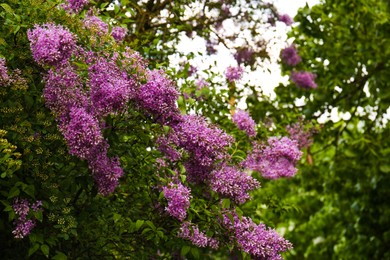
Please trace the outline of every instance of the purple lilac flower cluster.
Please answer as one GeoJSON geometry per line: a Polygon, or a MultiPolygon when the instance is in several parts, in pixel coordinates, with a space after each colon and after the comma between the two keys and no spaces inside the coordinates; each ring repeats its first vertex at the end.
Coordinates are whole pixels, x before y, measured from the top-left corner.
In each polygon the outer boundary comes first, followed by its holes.
{"type": "Polygon", "coordinates": [[[243,203],[250,198],[248,192],[255,189],[260,186],[260,183],[255,179],[248,175],[244,172],[234,167],[224,165],[224,166],[216,170],[211,173],[210,184],[211,189],[224,196],[226,196],[232,199],[238,203],[243,203]]]}
{"type": "Polygon", "coordinates": [[[88,15],[84,20],[84,27],[95,33],[97,36],[101,36],[107,34],[109,29],[108,24],[107,24],[98,17],[94,15],[88,15]]]}
{"type": "Polygon", "coordinates": [[[292,72],[291,75],[291,80],[299,87],[307,89],[313,89],[317,88],[317,84],[315,82],[316,75],[309,72],[303,71],[299,71],[297,72],[292,72]]]}
{"type": "Polygon", "coordinates": [[[27,32],[28,38],[30,42],[30,46],[34,59],[38,64],[43,65],[47,65],[56,66],[70,58],[76,47],[76,38],[69,30],[65,28],[60,25],[56,25],[49,23],[41,26],[35,25],[34,29],[27,32]]]}
{"type": "Polygon", "coordinates": [[[0,58],[0,85],[7,85],[8,82],[10,78],[8,74],[8,70],[6,66],[5,61],[4,59],[0,58]]]}
{"type": "Polygon", "coordinates": [[[176,88],[175,84],[165,76],[163,70],[155,70],[147,72],[147,78],[148,82],[140,87],[139,91],[137,95],[137,102],[140,106],[142,108],[155,117],[156,120],[163,124],[170,124],[170,122],[175,121],[180,117],[180,111],[176,105],[176,101],[179,95],[179,93],[176,88]]]}
{"type": "Polygon", "coordinates": [[[228,230],[232,231],[234,235],[232,239],[236,242],[241,249],[251,255],[255,259],[280,260],[283,258],[279,254],[292,248],[291,243],[282,237],[273,229],[269,228],[267,229],[265,225],[261,223],[257,225],[253,220],[247,217],[239,218],[235,212],[224,214],[222,223],[228,230]],[[231,220],[228,215],[232,216],[234,221],[231,220]]]}
{"type": "Polygon", "coordinates": [[[119,26],[116,26],[112,28],[111,35],[117,42],[122,42],[125,37],[127,33],[127,29],[119,26]]]}
{"type": "Polygon", "coordinates": [[[119,68],[115,61],[109,61],[105,58],[101,57],[95,63],[89,67],[89,80],[88,84],[90,89],[89,93],[96,115],[103,117],[109,114],[123,111],[127,103],[135,94],[135,83],[132,79],[128,77],[127,73],[119,68]]]}
{"type": "Polygon", "coordinates": [[[189,240],[191,241],[193,245],[200,247],[204,247],[208,246],[216,250],[219,246],[219,242],[214,238],[209,237],[204,233],[200,231],[199,232],[199,227],[196,225],[186,221],[182,223],[178,234],[178,237],[189,240]]]}
{"type": "Polygon", "coordinates": [[[294,20],[287,14],[282,14],[284,15],[279,15],[279,21],[284,23],[288,26],[292,25],[294,22],[294,20]]]}
{"type": "Polygon", "coordinates": [[[272,137],[268,139],[268,146],[256,143],[253,144],[253,148],[252,152],[243,163],[243,166],[249,169],[257,171],[261,173],[264,178],[271,179],[276,179],[282,177],[291,177],[295,175],[297,171],[295,166],[297,162],[301,157],[302,153],[298,148],[297,142],[286,137],[278,138],[272,137]]]}
{"type": "Polygon", "coordinates": [[[294,45],[292,45],[282,50],[282,58],[285,63],[290,66],[295,66],[299,63],[301,62],[301,57],[299,56],[297,51],[294,45]]]}
{"type": "Polygon", "coordinates": [[[84,7],[86,5],[89,3],[89,0],[67,0],[67,4],[65,4],[62,6],[64,9],[66,11],[70,13],[79,13],[84,7]]]}
{"type": "Polygon", "coordinates": [[[246,132],[246,133],[249,137],[253,137],[256,136],[256,132],[255,128],[256,124],[254,120],[251,117],[248,112],[241,110],[236,110],[232,118],[233,122],[236,124],[239,129],[246,132]]]}
{"type": "Polygon", "coordinates": [[[35,226],[36,224],[35,219],[27,219],[30,211],[30,207],[34,212],[38,212],[39,211],[41,206],[42,206],[42,202],[41,201],[37,201],[34,203],[30,205],[28,201],[25,199],[21,199],[17,198],[14,202],[12,206],[12,207],[14,211],[17,216],[17,218],[14,223],[16,226],[14,230],[12,232],[15,238],[19,238],[19,239],[23,238],[28,235],[35,226]]]}
{"type": "Polygon", "coordinates": [[[187,215],[187,211],[190,205],[190,201],[191,197],[190,193],[190,189],[181,184],[182,183],[175,184],[171,182],[172,183],[169,183],[168,187],[163,187],[163,189],[164,195],[168,202],[168,206],[166,207],[166,211],[167,211],[169,215],[176,218],[181,221],[185,219],[187,215]]]}
{"type": "Polygon", "coordinates": [[[241,66],[235,67],[229,66],[226,70],[225,75],[226,77],[229,82],[233,82],[240,79],[242,77],[243,73],[243,68],[241,66]]]}
{"type": "Polygon", "coordinates": [[[312,139],[311,138],[313,134],[314,130],[313,129],[306,131],[305,131],[302,120],[298,122],[287,126],[286,129],[289,134],[291,139],[296,141],[298,145],[298,148],[301,149],[309,147],[312,143],[312,139]]]}
{"type": "Polygon", "coordinates": [[[239,49],[234,55],[234,57],[238,64],[246,63],[250,63],[253,60],[254,52],[252,49],[245,47],[246,48],[239,49]]]}

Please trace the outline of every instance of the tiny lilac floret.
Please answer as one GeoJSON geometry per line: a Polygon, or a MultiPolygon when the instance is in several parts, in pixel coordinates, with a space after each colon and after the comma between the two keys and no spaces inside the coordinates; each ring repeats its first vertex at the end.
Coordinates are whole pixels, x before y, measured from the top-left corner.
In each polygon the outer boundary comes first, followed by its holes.
{"type": "Polygon", "coordinates": [[[300,71],[296,72],[292,72],[291,75],[291,80],[299,87],[306,89],[313,89],[317,88],[317,84],[315,82],[316,75],[306,71],[300,71]]]}

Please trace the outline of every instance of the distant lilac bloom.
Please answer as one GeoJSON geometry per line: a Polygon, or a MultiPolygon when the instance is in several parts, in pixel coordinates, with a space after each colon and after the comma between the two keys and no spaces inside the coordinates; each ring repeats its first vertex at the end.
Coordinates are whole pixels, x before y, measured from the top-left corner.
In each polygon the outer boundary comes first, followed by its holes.
{"type": "Polygon", "coordinates": [[[60,25],[56,25],[49,23],[41,26],[35,25],[34,29],[27,32],[28,38],[30,42],[30,46],[34,60],[41,65],[46,65],[57,66],[69,59],[71,55],[74,51],[76,47],[76,38],[69,30],[65,28],[60,25]]]}
{"type": "Polygon", "coordinates": [[[291,243],[279,235],[274,229],[268,228],[262,223],[258,224],[254,223],[252,219],[243,216],[240,218],[234,211],[226,214],[224,213],[222,223],[225,228],[232,232],[234,235],[232,238],[238,245],[240,249],[249,254],[255,259],[282,260],[280,253],[284,252],[292,248],[291,243]],[[229,215],[233,218],[234,222],[233,223],[229,215]]]}
{"type": "Polygon", "coordinates": [[[96,33],[96,35],[101,36],[107,34],[109,29],[108,24],[107,24],[98,17],[93,15],[89,16],[87,16],[84,20],[84,27],[96,33]]]}
{"type": "Polygon", "coordinates": [[[2,85],[6,85],[8,82],[10,78],[8,74],[8,70],[6,66],[5,61],[4,59],[0,58],[0,84],[2,85]]]}
{"type": "Polygon", "coordinates": [[[292,72],[291,75],[291,80],[299,87],[307,89],[313,89],[317,88],[317,84],[315,82],[316,75],[309,72],[304,71],[300,71],[298,72],[292,72]]]}
{"type": "Polygon", "coordinates": [[[282,50],[282,59],[287,65],[291,66],[295,66],[299,63],[301,62],[301,58],[298,54],[296,49],[294,45],[292,45],[282,50]]]}
{"type": "Polygon", "coordinates": [[[175,161],[179,160],[181,157],[181,155],[175,146],[179,145],[178,144],[177,136],[173,135],[172,135],[168,138],[164,136],[163,136],[157,139],[156,143],[158,144],[158,150],[164,154],[168,159],[174,162],[175,161]],[[176,140],[173,139],[176,138],[176,140]]]}
{"type": "Polygon", "coordinates": [[[205,87],[207,87],[211,84],[209,83],[204,79],[202,78],[198,80],[195,83],[196,87],[197,85],[197,90],[200,90],[204,88],[205,87]]]}
{"type": "Polygon", "coordinates": [[[29,203],[27,199],[24,199],[16,198],[13,203],[12,207],[16,215],[17,214],[19,218],[20,219],[25,220],[29,212],[30,208],[29,203]]]}
{"type": "Polygon", "coordinates": [[[173,217],[177,218],[178,220],[182,221],[186,218],[187,214],[187,211],[190,205],[190,201],[191,197],[190,193],[190,189],[181,184],[182,183],[175,184],[171,182],[172,183],[169,183],[168,187],[163,187],[163,189],[164,195],[168,202],[168,206],[166,207],[166,211],[173,217]]]}
{"type": "Polygon", "coordinates": [[[148,82],[140,87],[137,98],[137,102],[141,108],[145,109],[148,113],[152,115],[155,119],[164,124],[169,124],[169,122],[178,117],[180,117],[180,112],[176,104],[179,94],[174,82],[167,78],[166,74],[161,70],[155,70],[147,72],[147,77],[148,82]]]}
{"type": "Polygon", "coordinates": [[[247,159],[243,162],[243,166],[249,169],[257,171],[261,173],[264,178],[271,179],[276,179],[282,177],[291,177],[295,175],[297,171],[295,166],[297,162],[301,157],[302,153],[298,148],[297,142],[286,137],[279,138],[273,137],[268,138],[268,146],[261,144],[254,143],[252,152],[248,155],[247,159]]]}
{"type": "Polygon", "coordinates": [[[24,221],[18,221],[16,222],[16,226],[14,230],[12,232],[15,238],[21,239],[28,235],[35,226],[35,221],[31,220],[28,220],[24,221]]]}
{"type": "Polygon", "coordinates": [[[89,0],[67,0],[67,4],[64,4],[63,6],[64,10],[65,10],[71,13],[77,13],[81,11],[84,7],[86,5],[89,3],[89,0]]]}
{"type": "Polygon", "coordinates": [[[99,124],[99,122],[96,117],[86,111],[86,109],[81,107],[74,107],[70,109],[69,119],[62,122],[60,128],[68,145],[70,154],[75,155],[82,159],[86,159],[91,158],[91,153],[92,149],[99,145],[103,140],[103,138],[99,124]]]}
{"type": "Polygon", "coordinates": [[[305,131],[302,121],[301,121],[291,125],[288,125],[286,128],[289,134],[291,139],[297,141],[297,142],[299,149],[301,149],[309,147],[312,143],[312,138],[313,131],[311,130],[305,131]]]}
{"type": "Polygon", "coordinates": [[[40,201],[37,201],[31,205],[31,210],[32,208],[34,212],[35,212],[39,211],[41,206],[43,205],[42,201],[38,200],[40,201]]]}
{"type": "Polygon", "coordinates": [[[279,15],[279,21],[284,23],[288,26],[292,25],[294,22],[294,20],[287,14],[282,14],[284,15],[279,15]]]}
{"type": "Polygon", "coordinates": [[[197,67],[196,67],[192,65],[190,65],[188,71],[188,76],[190,76],[194,75],[197,71],[198,70],[197,67]]]}
{"type": "Polygon", "coordinates": [[[256,131],[255,128],[256,124],[254,120],[251,117],[248,112],[241,110],[236,110],[232,118],[233,121],[237,126],[240,130],[245,131],[248,136],[251,137],[255,136],[256,135],[256,131]]]}
{"type": "Polygon", "coordinates": [[[193,224],[190,222],[186,221],[181,224],[180,229],[178,235],[178,237],[189,240],[193,243],[192,244],[198,247],[203,247],[210,246],[211,248],[216,249],[219,247],[219,243],[216,239],[208,237],[204,232],[199,231],[199,227],[195,224],[193,224]]]}
{"type": "Polygon", "coordinates": [[[252,49],[248,48],[241,48],[243,49],[239,49],[234,55],[234,57],[238,64],[246,63],[250,63],[253,59],[254,52],[252,49]]]}
{"type": "Polygon", "coordinates": [[[224,166],[217,170],[216,170],[211,173],[210,184],[211,189],[224,196],[228,197],[241,204],[248,200],[250,197],[248,192],[260,186],[260,183],[255,179],[250,176],[237,168],[229,166],[224,166]]]}
{"type": "Polygon", "coordinates": [[[116,26],[112,28],[111,36],[118,42],[121,42],[125,37],[127,33],[127,29],[119,26],[116,26]]]}
{"type": "Polygon", "coordinates": [[[243,73],[243,68],[239,66],[238,67],[234,67],[230,66],[226,69],[225,75],[228,81],[232,82],[236,80],[238,80],[242,77],[243,73]]]}
{"type": "Polygon", "coordinates": [[[217,44],[209,40],[207,40],[206,43],[206,50],[209,55],[211,55],[217,53],[217,49],[215,47],[216,45],[217,44]]]}

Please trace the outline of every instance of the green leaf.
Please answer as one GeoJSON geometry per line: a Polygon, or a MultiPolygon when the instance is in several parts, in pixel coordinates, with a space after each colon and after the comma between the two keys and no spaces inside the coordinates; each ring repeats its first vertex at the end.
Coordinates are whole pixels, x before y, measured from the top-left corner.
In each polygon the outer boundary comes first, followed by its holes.
{"type": "Polygon", "coordinates": [[[222,202],[222,208],[230,208],[230,203],[231,205],[230,199],[223,199],[222,202]]]}
{"type": "Polygon", "coordinates": [[[56,260],[66,260],[68,259],[66,255],[64,253],[60,252],[59,252],[51,259],[56,260]]]}
{"type": "Polygon", "coordinates": [[[8,194],[8,198],[13,198],[19,195],[20,193],[19,187],[18,189],[15,185],[13,188],[12,187],[8,194]]]}
{"type": "Polygon", "coordinates": [[[186,245],[182,247],[181,250],[181,256],[183,256],[183,257],[188,254],[191,249],[191,247],[186,245]]]}
{"type": "Polygon", "coordinates": [[[43,254],[47,257],[49,256],[49,252],[50,250],[48,245],[44,244],[42,245],[40,246],[42,247],[40,247],[43,254]]]}
{"type": "Polygon", "coordinates": [[[14,14],[14,12],[12,8],[7,4],[6,3],[2,3],[1,5],[0,3],[1,8],[2,6],[3,8],[6,12],[10,14],[14,14]]]}
{"type": "Polygon", "coordinates": [[[195,247],[192,247],[191,250],[191,254],[193,255],[195,259],[199,259],[200,256],[199,249],[195,247]]]}
{"type": "Polygon", "coordinates": [[[34,246],[30,248],[28,252],[28,256],[30,256],[36,252],[39,248],[40,247],[39,244],[35,243],[37,244],[34,244],[34,246]]]}
{"type": "Polygon", "coordinates": [[[136,231],[138,231],[144,223],[146,221],[142,220],[137,220],[135,225],[136,227],[136,231]]]}
{"type": "Polygon", "coordinates": [[[381,171],[385,173],[389,173],[390,171],[390,165],[388,164],[381,164],[379,168],[380,170],[381,171]]]}

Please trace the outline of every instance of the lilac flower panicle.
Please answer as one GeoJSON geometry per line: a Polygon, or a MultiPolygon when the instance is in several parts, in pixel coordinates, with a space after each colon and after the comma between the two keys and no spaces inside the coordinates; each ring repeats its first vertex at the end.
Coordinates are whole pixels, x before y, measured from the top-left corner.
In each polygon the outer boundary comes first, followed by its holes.
{"type": "Polygon", "coordinates": [[[238,80],[242,77],[243,73],[243,68],[239,66],[238,67],[234,67],[230,66],[226,69],[225,75],[228,81],[231,82],[238,80]]]}
{"type": "Polygon", "coordinates": [[[291,80],[299,87],[307,89],[313,89],[317,88],[317,84],[315,82],[316,75],[309,72],[304,71],[300,71],[298,72],[292,72],[291,75],[291,80]]]}
{"type": "Polygon", "coordinates": [[[254,120],[251,117],[248,112],[241,110],[236,110],[232,118],[233,122],[236,124],[239,129],[246,132],[246,133],[249,137],[253,137],[256,136],[256,132],[255,128],[256,124],[254,120]]]}
{"type": "Polygon", "coordinates": [[[127,29],[119,26],[116,26],[112,28],[111,35],[117,42],[122,42],[125,37],[127,33],[127,29]]]}
{"type": "Polygon", "coordinates": [[[301,58],[298,54],[296,49],[294,45],[292,45],[282,50],[282,59],[287,65],[291,66],[295,66],[299,63],[301,62],[301,58]]]}
{"type": "Polygon", "coordinates": [[[107,154],[108,145],[105,141],[102,145],[96,146],[92,153],[94,156],[88,161],[89,167],[92,171],[93,176],[98,189],[98,191],[101,195],[105,196],[114,192],[115,188],[119,185],[119,179],[123,176],[124,172],[120,165],[120,161],[118,157],[109,158],[107,154]]]}
{"type": "Polygon", "coordinates": [[[105,22],[98,17],[94,15],[88,15],[84,20],[84,25],[85,27],[93,32],[98,36],[102,36],[108,34],[109,27],[108,26],[105,22]]]}
{"type": "Polygon", "coordinates": [[[173,162],[174,162],[180,159],[181,157],[181,155],[179,151],[173,146],[177,145],[177,140],[172,139],[177,136],[171,134],[170,138],[165,137],[161,137],[157,139],[156,144],[157,142],[159,151],[163,153],[167,158],[173,162]]]}
{"type": "Polygon", "coordinates": [[[234,57],[238,64],[247,63],[253,62],[252,61],[254,56],[254,52],[252,49],[248,48],[243,48],[239,50],[234,54],[234,57]]]}
{"type": "Polygon", "coordinates": [[[302,122],[301,121],[291,125],[287,125],[286,129],[289,134],[291,139],[296,141],[298,145],[298,148],[301,149],[309,147],[312,143],[312,139],[311,139],[313,132],[309,130],[310,131],[305,131],[304,127],[302,122]]]}
{"type": "Polygon", "coordinates": [[[147,77],[148,81],[146,84],[142,85],[140,89],[138,94],[137,101],[141,108],[145,109],[148,113],[154,116],[157,120],[163,124],[169,124],[173,120],[180,117],[180,112],[176,104],[179,94],[173,81],[169,80],[164,74],[163,70],[154,70],[152,71],[148,71],[147,77]]]}
{"type": "Polygon", "coordinates": [[[120,112],[125,109],[128,102],[135,94],[135,82],[128,78],[127,73],[121,70],[114,61],[108,61],[105,59],[99,59],[97,62],[89,67],[89,78],[90,96],[96,115],[103,117],[109,114],[120,112]]]}
{"type": "Polygon", "coordinates": [[[216,170],[212,172],[212,176],[210,179],[210,185],[211,189],[219,193],[232,199],[238,203],[243,203],[250,198],[248,192],[260,186],[259,182],[255,179],[243,172],[236,168],[229,166],[224,166],[220,169],[216,170]]]}
{"type": "Polygon", "coordinates": [[[192,65],[190,65],[188,71],[188,76],[192,76],[193,75],[197,72],[198,68],[192,65]]]}
{"type": "Polygon", "coordinates": [[[182,116],[183,121],[173,127],[177,135],[179,146],[185,149],[195,161],[197,161],[200,166],[210,166],[217,160],[221,160],[226,158],[227,154],[225,149],[233,142],[233,138],[222,130],[214,126],[207,123],[203,117],[191,115],[182,116]]]}
{"type": "Polygon", "coordinates": [[[84,7],[86,5],[89,3],[89,0],[67,0],[67,3],[63,5],[64,10],[69,12],[70,13],[79,13],[84,7]]]}
{"type": "Polygon", "coordinates": [[[204,247],[209,246],[214,249],[217,249],[219,246],[219,242],[214,238],[209,237],[203,232],[199,231],[199,227],[195,224],[193,224],[190,222],[186,221],[181,224],[180,229],[178,235],[180,238],[189,240],[193,243],[192,244],[198,247],[204,247]]]}
{"type": "Polygon", "coordinates": [[[200,90],[204,88],[209,86],[210,84],[204,79],[202,78],[198,80],[195,83],[196,87],[197,85],[197,90],[200,90]]]}
{"type": "Polygon", "coordinates": [[[284,15],[279,15],[279,21],[284,23],[288,26],[292,25],[294,22],[294,20],[287,14],[282,14],[284,15]]]}
{"type": "Polygon", "coordinates": [[[0,58],[0,85],[6,85],[10,79],[9,75],[8,74],[8,70],[6,66],[5,61],[4,59],[0,58]]]}
{"type": "Polygon", "coordinates": [[[295,165],[302,155],[302,151],[299,151],[297,142],[286,137],[281,138],[271,137],[268,140],[268,146],[262,145],[263,144],[254,143],[252,153],[248,155],[247,159],[243,162],[243,166],[249,169],[254,170],[260,172],[264,178],[271,179],[276,179],[282,177],[291,177],[295,175],[297,171],[295,165]]]}
{"type": "Polygon", "coordinates": [[[238,245],[240,249],[249,254],[255,259],[280,260],[284,259],[279,254],[286,251],[292,249],[292,244],[279,235],[274,229],[268,228],[262,223],[258,224],[254,223],[252,219],[243,216],[241,220],[235,212],[231,212],[230,214],[233,218],[234,222],[229,218],[227,213],[223,217],[222,224],[230,231],[234,233],[233,239],[238,245]]]}
{"type": "Polygon", "coordinates": [[[68,29],[63,27],[60,25],[56,25],[49,23],[41,26],[35,25],[34,29],[27,32],[28,38],[30,42],[30,46],[34,60],[41,65],[46,65],[57,66],[69,59],[76,47],[76,38],[68,29]]]}
{"type": "Polygon", "coordinates": [[[166,207],[166,211],[167,211],[169,215],[176,218],[181,221],[185,219],[187,215],[187,211],[190,205],[190,200],[192,196],[190,194],[190,189],[186,187],[180,183],[179,184],[175,184],[171,183],[169,183],[168,187],[163,187],[163,189],[164,195],[168,202],[168,206],[166,207]]]}
{"type": "MultiPolygon", "coordinates": [[[[36,222],[35,219],[28,219],[28,215],[30,211],[30,203],[25,199],[16,198],[13,203],[12,207],[17,217],[14,222],[15,226],[14,230],[12,232],[15,238],[21,239],[27,236],[35,226],[36,222]]],[[[38,212],[39,211],[41,206],[42,206],[42,202],[40,201],[36,201],[35,203],[31,204],[31,208],[34,212],[38,212]]]]}
{"type": "Polygon", "coordinates": [[[98,120],[91,114],[87,112],[85,108],[74,107],[70,109],[69,117],[69,121],[62,122],[60,128],[63,134],[69,148],[71,154],[77,156],[82,159],[86,159],[91,158],[91,153],[92,149],[99,145],[103,141],[103,137],[100,128],[98,120]]]}

